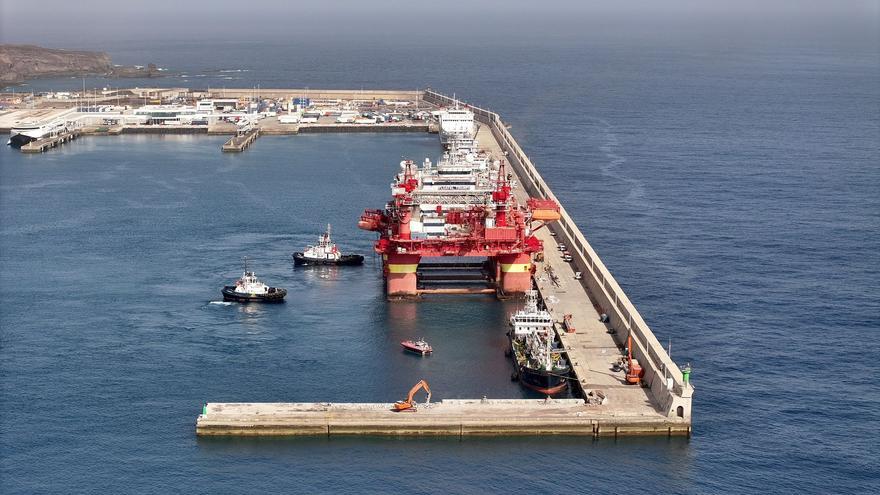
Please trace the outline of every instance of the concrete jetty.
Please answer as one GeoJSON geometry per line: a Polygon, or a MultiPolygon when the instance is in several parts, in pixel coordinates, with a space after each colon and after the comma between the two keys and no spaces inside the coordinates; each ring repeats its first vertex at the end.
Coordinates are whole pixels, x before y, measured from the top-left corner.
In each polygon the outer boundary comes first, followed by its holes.
{"type": "Polygon", "coordinates": [[[23,153],[41,153],[75,139],[81,134],[78,130],[72,130],[68,131],[62,132],[54,136],[44,138],[35,140],[23,145],[20,150],[23,153]]]}
{"type": "Polygon", "coordinates": [[[611,437],[631,435],[678,436],[690,434],[689,425],[666,419],[658,413],[646,414],[641,411],[630,411],[626,403],[603,403],[598,397],[593,405],[579,399],[554,399],[550,400],[504,399],[446,400],[431,404],[420,404],[413,412],[393,412],[391,403],[208,403],[197,420],[196,433],[200,436],[323,436],[356,435],[465,437],[469,436],[564,435],[602,437],[611,437]]]}
{"type": "Polygon", "coordinates": [[[244,132],[240,133],[233,137],[222,145],[222,152],[241,152],[248,148],[259,136],[260,131],[257,127],[244,132]]]}

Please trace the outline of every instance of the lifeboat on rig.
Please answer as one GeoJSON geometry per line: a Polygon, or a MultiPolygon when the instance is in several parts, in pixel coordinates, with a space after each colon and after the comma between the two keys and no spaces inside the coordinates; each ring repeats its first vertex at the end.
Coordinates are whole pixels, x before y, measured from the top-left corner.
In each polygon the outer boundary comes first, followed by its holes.
{"type": "Polygon", "coordinates": [[[560,207],[555,201],[548,199],[531,198],[527,201],[527,205],[531,213],[532,220],[543,221],[547,223],[556,221],[561,218],[560,207]]]}
{"type": "Polygon", "coordinates": [[[358,223],[358,227],[363,230],[372,231],[377,231],[381,230],[384,223],[384,214],[381,210],[369,209],[362,214],[358,223]]]}

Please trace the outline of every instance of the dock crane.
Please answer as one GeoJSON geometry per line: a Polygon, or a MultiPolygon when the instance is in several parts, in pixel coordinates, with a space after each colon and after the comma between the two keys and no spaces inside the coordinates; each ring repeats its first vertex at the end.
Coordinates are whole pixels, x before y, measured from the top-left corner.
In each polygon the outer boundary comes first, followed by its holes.
{"type": "Polygon", "coordinates": [[[430,404],[431,392],[429,385],[425,380],[420,380],[417,384],[413,386],[409,392],[406,400],[402,401],[398,401],[394,403],[394,411],[406,411],[404,410],[416,411],[415,407],[414,396],[420,389],[424,389],[426,393],[426,399],[425,404],[430,404]]]}

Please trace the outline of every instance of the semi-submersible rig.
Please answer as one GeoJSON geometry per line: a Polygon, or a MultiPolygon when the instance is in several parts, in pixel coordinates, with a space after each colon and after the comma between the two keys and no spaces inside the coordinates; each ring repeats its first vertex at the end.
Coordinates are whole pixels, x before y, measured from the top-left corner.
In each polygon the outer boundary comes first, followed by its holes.
{"type": "Polygon", "coordinates": [[[359,228],[380,234],[373,250],[381,255],[388,298],[406,298],[433,291],[420,289],[419,266],[430,258],[451,257],[480,257],[486,260],[484,264],[492,289],[501,297],[530,290],[534,255],[543,251],[542,242],[533,235],[537,229],[560,218],[559,205],[551,200],[530,198],[521,206],[512,193],[515,184],[503,161],[492,160],[472,142],[464,149],[451,148],[434,167],[428,159],[421,167],[410,160],[401,161],[401,168],[391,185],[392,199],[383,210],[366,209],[360,219],[359,228]]]}

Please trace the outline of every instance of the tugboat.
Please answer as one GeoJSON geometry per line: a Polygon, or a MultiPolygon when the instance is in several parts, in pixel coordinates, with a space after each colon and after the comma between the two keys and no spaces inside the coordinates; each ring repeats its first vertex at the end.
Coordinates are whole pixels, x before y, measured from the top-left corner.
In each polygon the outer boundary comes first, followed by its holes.
{"type": "Polygon", "coordinates": [[[518,379],[523,386],[546,395],[552,395],[562,391],[567,387],[570,368],[563,356],[561,350],[555,347],[555,342],[552,317],[547,311],[538,309],[537,291],[529,289],[526,293],[526,305],[509,318],[511,329],[508,334],[510,342],[510,354],[513,360],[515,371],[512,378],[518,379]]]}
{"type": "Polygon", "coordinates": [[[235,285],[229,286],[225,286],[221,291],[225,301],[248,302],[282,302],[287,293],[287,289],[270,287],[258,280],[254,272],[249,271],[248,266],[248,260],[246,256],[244,259],[244,271],[242,277],[237,280],[235,285]]]}
{"type": "Polygon", "coordinates": [[[340,253],[337,247],[331,240],[331,227],[328,223],[326,232],[319,237],[319,243],[315,246],[308,246],[304,252],[297,252],[293,253],[294,264],[298,266],[317,265],[362,265],[365,258],[361,255],[353,254],[344,255],[340,253]]]}
{"type": "Polygon", "coordinates": [[[406,340],[401,342],[401,345],[406,351],[422,355],[423,356],[432,353],[432,348],[424,339],[420,338],[417,340],[406,340]]]}

